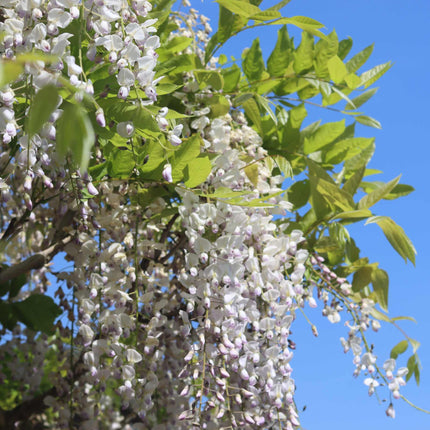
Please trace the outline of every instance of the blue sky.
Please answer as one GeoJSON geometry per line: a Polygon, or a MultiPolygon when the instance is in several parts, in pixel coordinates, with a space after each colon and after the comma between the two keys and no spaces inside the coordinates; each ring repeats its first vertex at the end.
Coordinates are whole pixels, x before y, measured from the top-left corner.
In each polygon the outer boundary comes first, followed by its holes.
{"type": "MultiPolygon", "coordinates": [[[[378,203],[373,209],[376,214],[390,216],[405,229],[418,251],[416,267],[405,263],[392,249],[376,225],[359,225],[351,231],[363,253],[390,274],[389,308],[392,316],[407,315],[414,316],[418,323],[406,322],[401,325],[411,337],[421,342],[419,353],[423,367],[420,388],[411,380],[403,390],[403,394],[419,406],[430,410],[430,288],[430,282],[427,270],[430,265],[429,230],[427,225],[430,209],[430,194],[426,177],[429,171],[429,122],[428,95],[430,32],[430,2],[426,0],[403,1],[397,0],[363,0],[359,1],[331,0],[294,0],[282,10],[284,16],[304,15],[319,20],[331,31],[334,27],[340,39],[351,36],[354,42],[352,55],[375,41],[374,52],[366,68],[392,60],[395,66],[376,84],[380,89],[373,99],[364,105],[362,111],[382,122],[383,130],[360,127],[356,135],[376,137],[376,152],[370,166],[384,172],[371,179],[387,181],[402,173],[401,182],[413,185],[417,191],[406,197],[392,201],[378,203]]],[[[401,400],[395,401],[396,417],[393,421],[385,416],[386,403],[379,404],[375,396],[369,398],[362,378],[357,380],[352,377],[353,367],[351,354],[344,355],[338,338],[348,333],[342,324],[332,325],[320,316],[322,309],[308,310],[307,314],[318,327],[321,336],[315,339],[306,323],[297,323],[292,336],[298,347],[292,364],[297,386],[296,403],[301,410],[306,404],[306,411],[301,414],[302,428],[310,430],[359,430],[402,429],[430,430],[430,416],[415,410],[401,400]]],[[[272,50],[276,40],[276,26],[259,32],[248,32],[229,41],[221,52],[239,58],[244,47],[250,47],[253,39],[259,35],[263,51],[272,50]]],[[[375,345],[375,352],[383,361],[393,346],[402,339],[400,332],[385,324],[380,332],[371,338],[375,345]]],[[[190,0],[193,7],[212,19],[211,24],[216,30],[218,5],[210,1],[190,0]]],[[[341,115],[313,109],[312,120],[322,119],[332,121],[343,119],[341,115]]],[[[269,7],[278,2],[266,0],[261,4],[262,9],[269,7]]]]}

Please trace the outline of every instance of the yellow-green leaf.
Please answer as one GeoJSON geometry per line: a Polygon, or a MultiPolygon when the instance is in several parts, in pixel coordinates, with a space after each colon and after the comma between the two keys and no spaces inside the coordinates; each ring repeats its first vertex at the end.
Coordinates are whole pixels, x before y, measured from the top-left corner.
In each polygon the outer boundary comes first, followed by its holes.
{"type": "Polygon", "coordinates": [[[216,0],[216,2],[225,8],[234,13],[244,17],[249,17],[258,14],[262,12],[258,7],[251,4],[245,1],[239,0],[216,0]]]}
{"type": "Polygon", "coordinates": [[[364,196],[358,203],[358,208],[360,209],[369,208],[375,204],[392,191],[398,183],[400,179],[401,175],[395,178],[387,183],[380,186],[374,191],[364,196]]]}
{"type": "Polygon", "coordinates": [[[327,65],[331,79],[334,83],[339,84],[342,82],[348,73],[348,72],[345,65],[341,59],[336,55],[334,56],[328,60],[327,65]]]}
{"type": "Polygon", "coordinates": [[[186,165],[184,173],[184,183],[187,187],[192,188],[197,186],[204,182],[207,178],[211,172],[212,166],[209,157],[205,156],[201,156],[192,160],[186,165]]]}
{"type": "Polygon", "coordinates": [[[254,163],[251,163],[244,168],[245,173],[248,178],[254,186],[257,186],[258,182],[258,175],[259,173],[258,164],[254,163]]]}
{"type": "Polygon", "coordinates": [[[372,276],[372,282],[374,293],[379,304],[384,311],[388,312],[388,298],[389,278],[387,272],[378,268],[373,271],[372,276]]]}
{"type": "Polygon", "coordinates": [[[361,85],[363,85],[365,89],[366,88],[367,88],[375,82],[382,76],[392,67],[392,62],[388,62],[377,66],[365,72],[360,76],[361,80],[361,85]]]}
{"type": "Polygon", "coordinates": [[[20,76],[23,71],[24,64],[19,63],[14,61],[6,60],[8,61],[0,61],[0,90],[6,85],[13,82],[20,76]]]}
{"type": "Polygon", "coordinates": [[[320,149],[334,141],[338,137],[344,132],[345,128],[345,120],[340,120],[342,121],[324,124],[308,137],[305,137],[303,150],[305,154],[309,154],[314,152],[320,149]]]}
{"type": "Polygon", "coordinates": [[[257,103],[254,98],[250,98],[243,103],[243,107],[247,116],[248,116],[256,127],[258,131],[262,134],[263,132],[261,121],[261,115],[257,103]]]}
{"type": "Polygon", "coordinates": [[[416,251],[412,243],[402,228],[391,219],[391,218],[383,216],[377,216],[369,218],[366,222],[365,225],[372,223],[376,223],[382,230],[387,239],[393,247],[407,263],[408,258],[415,266],[415,257],[416,251]]]}
{"type": "Polygon", "coordinates": [[[408,346],[408,342],[407,340],[403,340],[393,347],[390,353],[390,358],[395,359],[397,359],[399,355],[403,353],[407,350],[408,346]]]}

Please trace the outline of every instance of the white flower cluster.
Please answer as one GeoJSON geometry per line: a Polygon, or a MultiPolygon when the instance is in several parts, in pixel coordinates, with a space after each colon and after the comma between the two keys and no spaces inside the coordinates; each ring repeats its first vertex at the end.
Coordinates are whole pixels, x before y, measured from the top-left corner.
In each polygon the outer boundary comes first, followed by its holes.
{"type": "Polygon", "coordinates": [[[275,223],[270,208],[252,207],[252,199],[266,193],[280,191],[275,184],[281,182],[283,178],[271,178],[272,185],[266,181],[270,173],[264,163],[259,164],[260,178],[256,191],[245,174],[243,156],[249,154],[264,158],[261,140],[253,130],[246,126],[239,127],[230,117],[213,121],[205,130],[206,144],[218,154],[212,174],[208,179],[208,187],[214,190],[227,188],[238,191],[250,190],[252,196],[249,200],[250,207],[230,205],[221,199],[212,202],[189,191],[182,193],[182,205],[179,210],[189,243],[185,256],[186,270],[180,276],[180,282],[187,288],[183,295],[187,303],[187,314],[183,314],[184,330],[189,336],[188,352],[185,359],[188,363],[180,375],[187,377],[183,395],[196,397],[195,411],[184,411],[182,419],[190,419],[201,413],[213,421],[207,428],[216,428],[221,425],[252,429],[253,425],[269,427],[277,423],[285,428],[291,428],[299,425],[297,414],[293,405],[294,385],[290,363],[293,355],[289,329],[294,317],[294,312],[304,293],[303,279],[308,253],[298,245],[303,241],[302,233],[298,230],[286,235],[275,223]],[[201,399],[211,394],[208,402],[201,399]],[[194,315],[194,325],[188,318],[194,315]]]}
{"type": "MultiPolygon", "coordinates": [[[[159,38],[155,34],[154,19],[142,20],[153,7],[147,0],[134,1],[131,6],[122,0],[97,1],[63,0],[39,0],[30,2],[25,0],[10,0],[2,8],[3,20],[0,24],[0,33],[5,36],[0,43],[0,54],[3,60],[15,61],[19,56],[28,53],[48,54],[52,57],[22,57],[26,64],[18,85],[11,85],[0,91],[0,135],[4,145],[0,162],[4,165],[12,155],[7,146],[16,137],[19,147],[16,166],[24,173],[24,203],[30,211],[33,204],[30,195],[34,178],[41,178],[47,188],[52,186],[59,173],[58,159],[55,155],[56,121],[62,114],[62,97],[58,101],[57,108],[38,134],[29,139],[23,132],[25,117],[28,113],[29,104],[19,106],[20,111],[18,117],[14,107],[17,103],[17,97],[22,97],[31,85],[32,92],[36,93],[48,84],[63,85],[68,82],[73,90],[75,99],[79,102],[87,95],[94,96],[93,84],[87,73],[90,68],[84,62],[90,60],[94,69],[110,63],[109,73],[115,75],[119,86],[118,97],[126,100],[131,88],[143,89],[148,99],[145,103],[152,103],[156,98],[155,85],[159,81],[154,79],[157,55],[155,49],[159,47],[159,38]],[[73,39],[76,49],[70,49],[73,39]]],[[[97,123],[104,128],[106,124],[103,110],[98,108],[96,114],[97,123]]],[[[8,174],[14,174],[10,166],[8,174]]]]}

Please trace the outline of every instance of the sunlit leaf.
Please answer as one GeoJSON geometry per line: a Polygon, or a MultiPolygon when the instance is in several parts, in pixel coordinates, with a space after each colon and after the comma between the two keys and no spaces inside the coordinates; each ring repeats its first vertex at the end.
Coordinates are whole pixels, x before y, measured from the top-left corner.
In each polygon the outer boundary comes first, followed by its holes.
{"type": "Polygon", "coordinates": [[[360,76],[361,80],[361,84],[366,88],[367,88],[375,82],[381,77],[392,67],[392,62],[388,62],[383,64],[376,66],[369,70],[365,72],[360,76]]]}
{"type": "Polygon", "coordinates": [[[216,0],[217,3],[221,5],[225,8],[234,13],[244,17],[249,17],[258,14],[262,12],[259,8],[245,1],[239,0],[216,0]]]}
{"type": "Polygon", "coordinates": [[[286,26],[282,26],[278,31],[278,36],[276,44],[274,49],[270,55],[267,61],[267,69],[271,76],[282,76],[285,72],[292,59],[292,48],[289,36],[287,30],[286,26]]]}
{"type": "Polygon", "coordinates": [[[253,41],[251,48],[244,54],[244,57],[242,63],[243,70],[246,76],[250,82],[256,81],[260,79],[265,68],[263,57],[258,38],[253,41]]]}
{"type": "Polygon", "coordinates": [[[358,122],[362,124],[373,128],[382,129],[381,123],[373,118],[370,117],[365,115],[358,115],[360,116],[355,116],[354,119],[358,122]]]}
{"type": "Polygon", "coordinates": [[[412,243],[402,228],[391,219],[391,218],[383,216],[375,216],[367,220],[366,224],[373,223],[377,223],[382,229],[384,234],[390,243],[393,247],[407,263],[408,258],[415,266],[415,257],[416,251],[412,243]]]}
{"type": "Polygon", "coordinates": [[[346,121],[342,120],[338,122],[329,123],[325,124],[320,127],[310,136],[305,138],[304,145],[303,149],[305,154],[309,154],[318,150],[322,148],[332,142],[344,132],[345,128],[345,122],[346,121]]]}
{"type": "Polygon", "coordinates": [[[392,191],[398,183],[400,179],[401,175],[395,178],[387,183],[383,183],[376,189],[370,193],[364,196],[358,203],[358,208],[360,209],[369,208],[375,204],[392,191]]]}
{"type": "Polygon", "coordinates": [[[346,67],[348,71],[348,72],[353,73],[357,71],[368,59],[373,51],[373,49],[374,45],[372,44],[361,51],[355,55],[346,63],[346,67]]]}
{"type": "Polygon", "coordinates": [[[374,293],[376,297],[379,304],[384,311],[388,312],[388,298],[389,278],[387,272],[381,269],[377,268],[372,273],[372,282],[374,293]]]}
{"type": "Polygon", "coordinates": [[[339,84],[343,81],[348,72],[345,65],[341,59],[336,55],[334,56],[328,60],[327,65],[331,79],[334,83],[339,84]]]}
{"type": "Polygon", "coordinates": [[[377,92],[378,88],[372,88],[362,93],[358,96],[352,99],[352,104],[350,104],[346,105],[345,110],[350,110],[355,109],[361,106],[366,102],[377,92]]]}
{"type": "Polygon", "coordinates": [[[200,156],[192,160],[186,165],[184,175],[184,183],[187,187],[192,188],[197,186],[204,182],[207,178],[211,172],[212,165],[209,157],[205,156],[200,156]]]}

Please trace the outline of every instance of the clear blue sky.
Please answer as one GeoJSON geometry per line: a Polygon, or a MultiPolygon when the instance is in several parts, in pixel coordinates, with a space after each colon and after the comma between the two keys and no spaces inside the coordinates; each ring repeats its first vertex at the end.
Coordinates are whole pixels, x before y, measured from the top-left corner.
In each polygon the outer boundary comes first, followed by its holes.
{"type": "MultiPolygon", "coordinates": [[[[376,84],[381,88],[371,101],[365,104],[362,110],[382,123],[383,131],[359,127],[357,135],[376,136],[376,152],[370,167],[382,170],[384,174],[375,176],[374,180],[389,180],[402,173],[402,182],[412,185],[417,189],[412,195],[393,201],[379,203],[373,208],[376,214],[390,216],[405,229],[418,251],[416,268],[404,262],[392,249],[376,225],[358,226],[352,233],[364,253],[390,274],[390,312],[392,316],[413,315],[419,323],[405,322],[403,327],[411,337],[421,341],[419,353],[423,365],[420,388],[411,380],[403,390],[404,395],[423,408],[430,409],[430,283],[428,270],[430,266],[429,229],[430,195],[427,177],[430,170],[428,87],[430,63],[429,55],[430,41],[430,2],[426,0],[401,1],[397,0],[294,0],[282,10],[284,16],[304,15],[317,19],[331,31],[334,27],[340,39],[351,36],[354,41],[352,55],[375,41],[374,53],[369,61],[369,67],[392,60],[395,66],[376,84]]],[[[297,385],[296,401],[300,409],[306,404],[306,411],[301,414],[302,428],[310,430],[379,430],[430,429],[430,417],[413,409],[401,400],[395,401],[396,417],[393,421],[385,416],[386,404],[379,404],[375,397],[368,397],[366,388],[361,379],[356,380],[351,376],[354,369],[351,354],[344,355],[339,340],[348,331],[340,324],[334,326],[320,316],[321,309],[306,312],[318,326],[320,338],[314,339],[307,324],[296,324],[293,337],[298,347],[292,364],[297,385]]],[[[221,52],[239,58],[242,50],[251,45],[253,39],[259,35],[263,51],[272,49],[276,40],[276,26],[257,33],[248,32],[229,42],[221,52]]],[[[376,346],[376,354],[383,359],[388,356],[392,346],[402,339],[398,332],[385,324],[380,332],[372,338],[376,346]]],[[[191,0],[192,6],[212,19],[211,24],[216,30],[218,5],[210,1],[191,0]]],[[[322,118],[329,121],[341,120],[340,114],[330,114],[316,110],[311,113],[313,121],[322,118]]],[[[262,2],[261,8],[272,6],[276,1],[267,0],[262,2]]]]}

